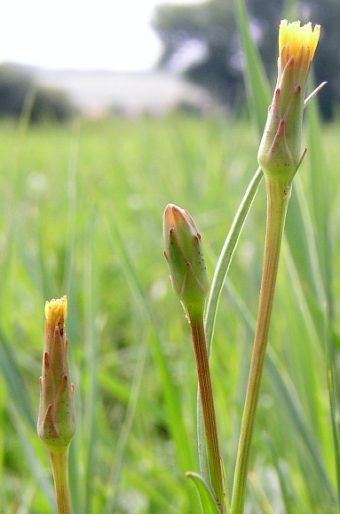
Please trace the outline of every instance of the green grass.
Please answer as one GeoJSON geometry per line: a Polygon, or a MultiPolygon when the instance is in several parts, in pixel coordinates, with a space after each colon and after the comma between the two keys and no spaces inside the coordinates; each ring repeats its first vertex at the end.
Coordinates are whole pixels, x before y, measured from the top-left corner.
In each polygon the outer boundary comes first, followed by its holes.
{"type": "MultiPolygon", "coordinates": [[[[0,370],[0,511],[36,514],[55,512],[52,480],[45,450],[34,431],[38,408],[45,301],[67,293],[70,310],[66,325],[70,348],[72,380],[76,386],[77,434],[71,446],[71,489],[75,513],[165,514],[197,514],[200,510],[196,492],[184,471],[199,471],[196,444],[196,374],[188,324],[169,282],[162,242],[162,213],[167,203],[172,202],[190,211],[201,233],[210,276],[244,192],[256,168],[257,136],[247,123],[230,119],[202,119],[172,116],[166,118],[80,122],[68,127],[38,126],[26,130],[4,120],[0,125],[0,206],[0,370]]],[[[336,477],[327,378],[327,356],[320,300],[322,273],[315,264],[328,258],[335,271],[328,280],[333,299],[340,296],[340,280],[336,268],[340,255],[338,226],[340,221],[337,142],[340,134],[339,124],[322,127],[322,142],[328,169],[311,170],[308,160],[302,165],[293,195],[304,199],[302,218],[308,230],[306,240],[302,242],[294,220],[288,221],[280,268],[266,365],[252,453],[247,512],[330,514],[337,511],[336,477]],[[327,201],[320,204],[313,185],[317,172],[317,187],[327,187],[327,201]],[[321,223],[327,223],[333,254],[328,252],[321,223]]],[[[212,351],[212,370],[221,447],[230,489],[247,377],[261,274],[265,217],[265,190],[261,184],[238,244],[219,306],[212,351]]],[[[335,342],[334,354],[338,359],[339,307],[334,300],[331,323],[335,342]]]]}

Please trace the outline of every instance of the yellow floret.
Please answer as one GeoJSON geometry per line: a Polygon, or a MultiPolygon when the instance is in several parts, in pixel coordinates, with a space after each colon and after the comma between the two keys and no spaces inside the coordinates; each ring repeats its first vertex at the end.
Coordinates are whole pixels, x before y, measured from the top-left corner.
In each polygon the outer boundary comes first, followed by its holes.
{"type": "Polygon", "coordinates": [[[315,25],[314,30],[310,22],[305,25],[301,26],[300,20],[292,23],[288,23],[287,20],[282,20],[280,25],[279,38],[279,53],[281,54],[282,49],[287,43],[289,46],[289,54],[296,58],[302,45],[308,46],[310,51],[309,60],[312,60],[319,40],[320,32],[320,25],[315,25]]]}
{"type": "Polygon", "coordinates": [[[48,319],[52,317],[52,315],[55,320],[56,325],[60,319],[61,318],[65,319],[67,316],[67,298],[68,297],[64,296],[62,298],[58,299],[53,299],[50,301],[46,301],[45,306],[45,315],[46,319],[48,319]]]}

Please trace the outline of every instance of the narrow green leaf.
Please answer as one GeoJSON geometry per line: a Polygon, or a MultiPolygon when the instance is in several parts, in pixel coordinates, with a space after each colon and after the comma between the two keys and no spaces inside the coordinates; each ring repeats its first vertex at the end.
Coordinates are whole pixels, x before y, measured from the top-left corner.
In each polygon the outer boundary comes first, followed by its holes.
{"type": "Polygon", "coordinates": [[[207,305],[205,315],[205,323],[207,344],[210,350],[213,335],[214,325],[216,317],[219,299],[225,280],[226,275],[229,269],[235,249],[237,245],[241,232],[263,176],[262,169],[258,168],[249,184],[247,189],[234,218],[224,244],[216,266],[209,294],[207,301],[207,305]]]}
{"type": "Polygon", "coordinates": [[[314,232],[317,243],[316,248],[317,252],[328,304],[331,313],[333,309],[333,301],[331,288],[332,278],[332,248],[330,235],[329,210],[329,185],[327,164],[322,145],[322,141],[318,111],[317,100],[312,100],[307,109],[308,131],[308,152],[307,154],[309,163],[310,203],[311,207],[314,232]]]}
{"type": "Polygon", "coordinates": [[[222,514],[212,495],[208,486],[203,478],[199,475],[192,472],[187,473],[187,477],[191,478],[198,492],[200,498],[202,509],[204,514],[222,514]]]}
{"type": "Polygon", "coordinates": [[[336,472],[338,500],[340,505],[340,440],[339,425],[337,413],[340,405],[340,384],[336,362],[337,356],[336,342],[332,336],[332,328],[334,313],[334,300],[332,288],[333,278],[333,253],[330,234],[329,187],[328,172],[326,160],[322,146],[322,142],[318,110],[316,101],[312,101],[308,109],[308,121],[309,153],[311,201],[316,250],[325,294],[325,319],[324,340],[325,344],[328,370],[327,374],[334,449],[334,459],[336,472]],[[330,325],[331,330],[327,330],[330,325]]]}
{"type": "Polygon", "coordinates": [[[244,0],[236,0],[237,19],[241,36],[245,59],[245,79],[247,91],[248,102],[257,130],[259,136],[261,136],[265,125],[269,103],[271,98],[269,85],[260,56],[252,40],[249,23],[244,0]]]}
{"type": "MultiPolygon", "coordinates": [[[[13,344],[10,343],[2,330],[0,328],[0,368],[8,390],[8,399],[11,404],[15,405],[15,409],[26,424],[35,430],[36,422],[33,409],[21,371],[14,352],[13,351],[13,344]]],[[[37,378],[37,391],[39,388],[37,378]]]]}
{"type": "MultiPolygon", "coordinates": [[[[236,247],[244,224],[256,194],[263,175],[262,170],[258,168],[248,187],[237,211],[227,236],[215,269],[209,294],[207,301],[205,315],[205,324],[206,338],[209,354],[211,349],[213,335],[219,300],[232,259],[236,247]]],[[[208,474],[208,468],[206,458],[205,439],[200,399],[198,394],[197,409],[197,425],[198,443],[200,466],[201,473],[207,480],[208,474]]]]}
{"type": "Polygon", "coordinates": [[[84,514],[90,514],[93,509],[93,470],[95,463],[95,454],[98,436],[97,417],[98,389],[98,342],[97,331],[95,325],[95,319],[98,312],[97,299],[99,297],[98,290],[98,276],[96,263],[97,261],[95,238],[96,230],[96,216],[94,212],[91,217],[87,231],[87,247],[85,251],[85,280],[84,287],[85,309],[84,346],[86,367],[88,371],[90,379],[85,405],[84,404],[86,420],[84,428],[86,435],[86,460],[84,482],[85,480],[85,491],[84,514]]]}

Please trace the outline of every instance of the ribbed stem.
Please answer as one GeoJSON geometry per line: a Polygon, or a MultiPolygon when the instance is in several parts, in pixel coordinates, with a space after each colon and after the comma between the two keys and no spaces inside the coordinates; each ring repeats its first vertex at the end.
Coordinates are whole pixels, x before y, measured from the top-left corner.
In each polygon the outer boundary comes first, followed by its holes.
{"type": "Polygon", "coordinates": [[[255,418],[259,395],[265,354],[267,343],[274,296],[282,237],[289,198],[291,190],[278,177],[270,180],[266,179],[267,195],[267,221],[265,243],[263,271],[259,303],[258,315],[247,389],[242,421],[236,465],[234,479],[231,509],[231,514],[243,514],[250,450],[255,418]]]}
{"type": "Polygon", "coordinates": [[[49,451],[49,456],[52,468],[53,475],[58,509],[58,514],[71,514],[71,507],[69,487],[68,476],[68,446],[65,450],[61,451],[49,451]]]}

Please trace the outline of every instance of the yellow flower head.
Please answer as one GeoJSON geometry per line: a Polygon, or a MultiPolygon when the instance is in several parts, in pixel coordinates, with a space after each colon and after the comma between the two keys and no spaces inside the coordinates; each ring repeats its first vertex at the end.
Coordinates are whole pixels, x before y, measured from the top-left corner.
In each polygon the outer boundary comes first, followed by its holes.
{"type": "Polygon", "coordinates": [[[258,161],[267,177],[280,176],[288,184],[292,179],[302,159],[301,150],[301,136],[306,85],[312,61],[320,37],[320,26],[316,24],[313,30],[311,22],[301,26],[300,21],[289,23],[284,19],[280,24],[279,40],[278,77],[264,132],[258,152],[258,161]]]}
{"type": "Polygon", "coordinates": [[[67,316],[67,297],[63,296],[62,298],[58,299],[53,299],[50,301],[46,301],[45,306],[45,316],[47,320],[53,321],[55,326],[57,326],[60,320],[65,320],[67,316]]]}
{"type": "Polygon", "coordinates": [[[302,46],[308,47],[309,51],[309,61],[312,60],[319,40],[320,32],[320,25],[315,25],[314,30],[310,22],[305,25],[301,26],[300,20],[292,23],[288,23],[287,20],[282,20],[280,25],[279,36],[279,54],[281,55],[285,46],[286,61],[291,57],[298,58],[302,46]]]}

